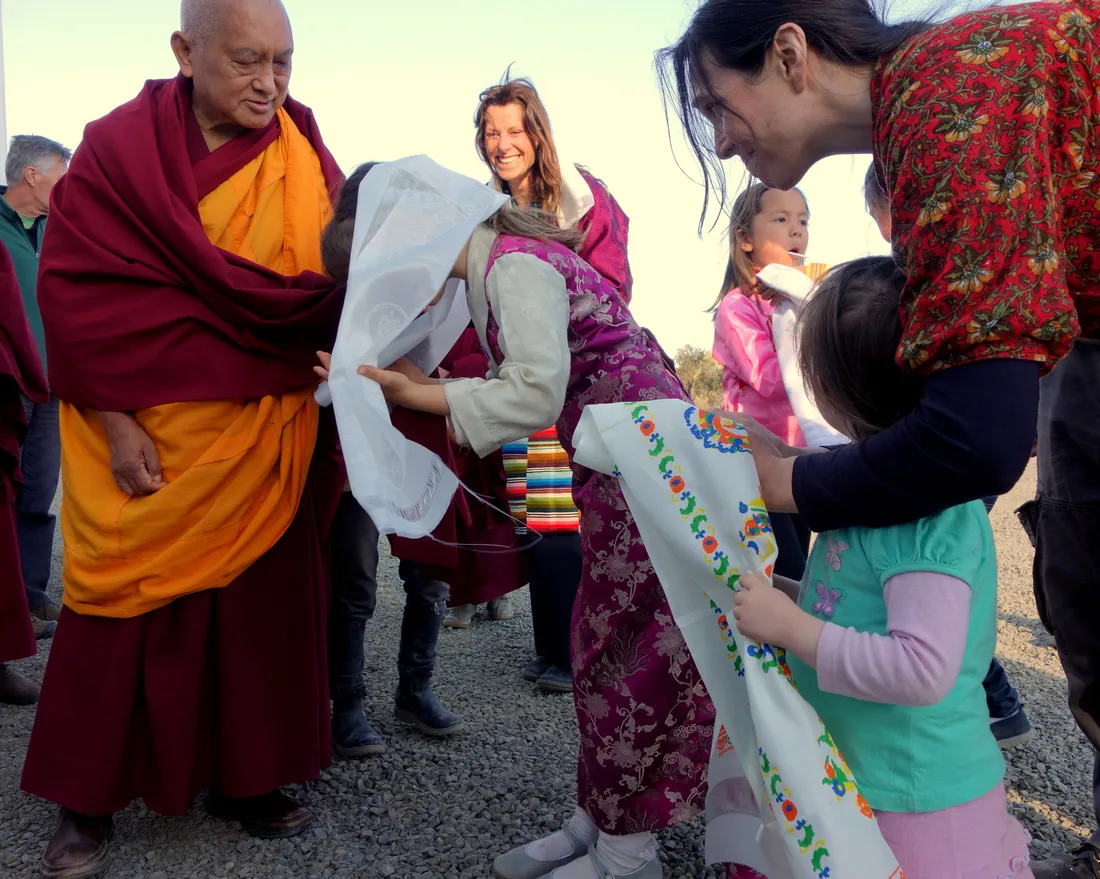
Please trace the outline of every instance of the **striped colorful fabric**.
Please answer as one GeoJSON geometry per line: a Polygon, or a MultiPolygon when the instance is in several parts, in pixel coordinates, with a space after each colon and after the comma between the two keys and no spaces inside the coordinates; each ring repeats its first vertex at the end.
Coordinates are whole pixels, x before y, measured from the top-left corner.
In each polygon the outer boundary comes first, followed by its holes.
{"type": "Polygon", "coordinates": [[[507,485],[507,496],[511,515],[520,523],[516,527],[517,534],[526,534],[527,504],[528,440],[525,439],[514,443],[503,445],[502,452],[507,485]]]}
{"type": "Polygon", "coordinates": [[[528,440],[526,478],[526,519],[530,529],[540,534],[563,533],[577,533],[579,526],[579,513],[572,499],[572,473],[567,454],[558,441],[556,428],[551,428],[534,435],[528,440]]]}

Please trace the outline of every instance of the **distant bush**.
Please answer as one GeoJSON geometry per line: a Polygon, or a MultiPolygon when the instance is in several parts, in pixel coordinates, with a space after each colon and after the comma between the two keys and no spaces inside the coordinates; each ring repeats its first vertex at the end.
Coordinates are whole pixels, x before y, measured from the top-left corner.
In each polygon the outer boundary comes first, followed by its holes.
{"type": "Polygon", "coordinates": [[[721,409],[723,400],[722,377],[722,368],[706,350],[690,345],[679,348],[675,356],[675,362],[677,373],[696,405],[706,409],[721,409]]]}

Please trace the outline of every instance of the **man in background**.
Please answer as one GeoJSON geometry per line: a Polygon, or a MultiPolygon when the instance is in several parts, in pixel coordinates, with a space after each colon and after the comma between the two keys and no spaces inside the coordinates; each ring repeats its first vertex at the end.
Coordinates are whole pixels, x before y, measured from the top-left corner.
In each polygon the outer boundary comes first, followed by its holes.
{"type": "MultiPolygon", "coordinates": [[[[52,636],[60,610],[46,591],[50,577],[55,518],[50,511],[56,493],[60,469],[60,446],[57,399],[51,395],[45,402],[34,402],[24,396],[22,401],[28,426],[22,449],[23,486],[16,500],[16,517],[20,563],[35,635],[39,639],[52,636]]],[[[8,185],[0,189],[0,239],[13,261],[26,316],[43,370],[47,364],[42,321],[37,300],[38,264],[52,189],[68,169],[71,151],[53,140],[33,135],[18,135],[11,140],[5,169],[8,185]]]]}

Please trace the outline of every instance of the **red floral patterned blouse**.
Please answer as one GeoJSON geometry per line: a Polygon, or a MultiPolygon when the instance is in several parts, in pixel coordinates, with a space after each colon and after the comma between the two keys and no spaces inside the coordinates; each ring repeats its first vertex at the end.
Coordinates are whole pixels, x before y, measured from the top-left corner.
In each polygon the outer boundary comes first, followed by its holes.
{"type": "Polygon", "coordinates": [[[1075,337],[1100,338],[1100,13],[1100,0],[1078,0],[1003,7],[967,14],[931,28],[879,65],[872,83],[876,162],[891,200],[895,251],[909,278],[903,297],[904,336],[898,354],[900,365],[926,372],[962,363],[997,358],[1040,361],[1048,369],[1069,351],[1075,337]]]}

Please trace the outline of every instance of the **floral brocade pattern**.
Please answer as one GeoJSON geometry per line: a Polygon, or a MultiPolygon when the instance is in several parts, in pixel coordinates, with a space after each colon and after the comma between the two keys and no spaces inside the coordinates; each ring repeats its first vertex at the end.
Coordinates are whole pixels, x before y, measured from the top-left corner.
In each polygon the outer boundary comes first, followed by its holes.
{"type": "Polygon", "coordinates": [[[926,372],[968,362],[997,358],[1039,361],[1048,369],[1067,353],[1077,335],[1100,339],[1100,179],[1097,156],[1100,151],[1100,3],[1092,0],[992,8],[931,27],[881,64],[872,83],[876,161],[892,205],[895,251],[909,279],[901,304],[906,330],[897,354],[901,366],[926,372]]]}
{"type": "MultiPolygon", "coordinates": [[[[571,625],[574,692],[581,742],[578,766],[578,800],[605,833],[624,834],[653,830],[687,820],[704,807],[715,710],[674,618],[616,478],[573,466],[573,496],[581,514],[582,575],[571,625]]],[[[502,236],[494,243],[486,274],[504,253],[526,253],[549,264],[564,277],[570,300],[569,341],[573,363],[563,412],[556,427],[572,462],[572,438],[586,404],[673,398],[690,402],[668,359],[654,339],[632,319],[622,295],[576,255],[556,244],[502,236]]],[[[499,327],[490,309],[487,331],[489,349],[498,363],[503,362],[499,327]]]]}

